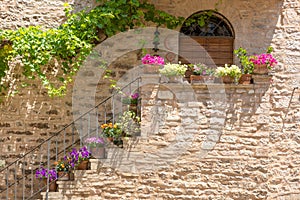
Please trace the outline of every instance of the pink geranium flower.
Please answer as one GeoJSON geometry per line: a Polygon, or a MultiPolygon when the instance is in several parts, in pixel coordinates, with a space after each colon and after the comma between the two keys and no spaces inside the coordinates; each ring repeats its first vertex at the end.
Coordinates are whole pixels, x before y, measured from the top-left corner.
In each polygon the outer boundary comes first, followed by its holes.
{"type": "Polygon", "coordinates": [[[164,58],[163,58],[159,56],[151,56],[150,54],[146,54],[142,59],[142,63],[145,64],[161,65],[164,65],[164,58]]]}
{"type": "Polygon", "coordinates": [[[249,59],[253,64],[267,64],[267,66],[270,70],[271,69],[278,63],[277,61],[272,55],[268,53],[263,53],[265,54],[255,55],[249,59]]]}

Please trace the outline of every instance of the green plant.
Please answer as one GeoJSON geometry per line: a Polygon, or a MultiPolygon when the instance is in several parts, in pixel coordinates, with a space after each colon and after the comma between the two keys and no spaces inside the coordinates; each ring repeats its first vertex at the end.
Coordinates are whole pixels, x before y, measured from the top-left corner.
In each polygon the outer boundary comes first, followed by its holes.
{"type": "Polygon", "coordinates": [[[71,167],[69,163],[65,160],[63,161],[58,161],[54,163],[55,165],[55,169],[58,173],[58,171],[62,171],[66,172],[69,171],[69,170],[71,167]]]}
{"type": "Polygon", "coordinates": [[[134,93],[132,94],[124,94],[124,96],[122,98],[122,103],[125,104],[136,104],[138,103],[139,93],[134,93]]]}
{"type": "Polygon", "coordinates": [[[211,68],[206,65],[202,63],[198,63],[196,64],[190,64],[188,65],[192,68],[193,74],[198,75],[209,76],[213,76],[215,72],[215,69],[211,68]]]}
{"type": "Polygon", "coordinates": [[[184,64],[178,63],[179,64],[175,64],[167,63],[167,65],[166,63],[162,69],[159,69],[159,72],[163,75],[167,77],[176,76],[184,76],[184,75],[186,71],[188,66],[184,64]]]}
{"type": "Polygon", "coordinates": [[[269,48],[268,46],[266,53],[263,53],[258,55],[254,55],[249,58],[249,61],[254,64],[266,64],[268,69],[272,69],[278,62],[277,61],[272,55],[271,53],[273,52],[273,48],[270,46],[269,48]]]}
{"type": "Polygon", "coordinates": [[[118,120],[118,124],[119,124],[121,129],[124,136],[131,136],[136,133],[139,132],[140,132],[140,123],[141,121],[139,116],[137,116],[135,112],[131,111],[124,111],[121,116],[120,116],[118,120]]]}
{"type": "Polygon", "coordinates": [[[216,70],[216,76],[220,77],[225,76],[231,76],[229,77],[236,79],[237,81],[240,77],[242,73],[239,67],[235,65],[232,65],[228,67],[227,63],[226,65],[225,63],[225,67],[218,67],[216,70]]]}
{"type": "Polygon", "coordinates": [[[254,67],[253,62],[250,61],[250,57],[247,55],[247,51],[243,48],[241,47],[238,49],[234,50],[234,54],[239,58],[239,61],[241,65],[242,73],[245,74],[252,74],[253,72],[254,67]]]}
{"type": "Polygon", "coordinates": [[[105,39],[119,32],[144,25],[147,21],[151,21],[155,23],[159,26],[164,24],[169,28],[173,28],[179,25],[183,21],[183,17],[175,17],[163,11],[155,9],[154,5],[136,0],[118,0],[112,1],[107,0],[101,1],[101,5],[87,12],[84,10],[76,13],[72,13],[72,8],[67,4],[65,4],[66,22],[57,28],[47,29],[37,26],[23,27],[16,30],[0,30],[0,89],[8,89],[13,90],[21,85],[30,85],[27,80],[39,79],[44,87],[48,90],[49,96],[60,96],[65,94],[67,87],[83,62],[90,53],[93,47],[105,39]],[[8,70],[8,62],[15,61],[20,62],[21,77],[6,78],[8,70]]]}
{"type": "Polygon", "coordinates": [[[88,137],[90,138],[86,138],[85,143],[87,146],[94,147],[103,147],[105,144],[105,142],[103,138],[101,137],[88,137]]]}
{"type": "Polygon", "coordinates": [[[116,138],[120,137],[122,133],[122,129],[120,127],[119,123],[114,123],[116,124],[110,123],[104,123],[106,124],[102,124],[101,127],[103,130],[104,135],[109,138],[116,138]]]}

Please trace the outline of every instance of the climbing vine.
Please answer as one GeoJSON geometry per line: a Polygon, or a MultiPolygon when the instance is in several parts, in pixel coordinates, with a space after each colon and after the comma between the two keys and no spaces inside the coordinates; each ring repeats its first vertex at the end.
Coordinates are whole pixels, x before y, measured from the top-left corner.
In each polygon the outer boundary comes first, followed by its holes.
{"type": "Polygon", "coordinates": [[[101,5],[88,12],[84,10],[76,13],[72,13],[72,8],[67,4],[65,4],[66,22],[57,28],[47,29],[37,26],[23,27],[16,30],[0,30],[0,92],[4,89],[16,90],[16,85],[28,85],[32,79],[39,79],[44,87],[47,88],[49,96],[59,96],[65,94],[67,86],[70,82],[87,56],[91,53],[93,47],[108,37],[120,32],[143,25],[150,21],[159,26],[164,25],[169,28],[173,28],[182,23],[183,18],[173,16],[163,11],[155,9],[154,5],[136,0],[103,0],[99,1],[101,5]],[[22,77],[15,77],[11,67],[11,63],[17,63],[15,68],[21,72],[22,77]],[[12,77],[16,80],[12,83],[12,77]]]}

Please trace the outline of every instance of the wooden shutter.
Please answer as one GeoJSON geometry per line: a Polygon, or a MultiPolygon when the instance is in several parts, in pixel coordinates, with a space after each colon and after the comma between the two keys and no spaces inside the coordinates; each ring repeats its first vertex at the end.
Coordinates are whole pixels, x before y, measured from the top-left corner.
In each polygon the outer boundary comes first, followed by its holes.
{"type": "Polygon", "coordinates": [[[188,63],[203,63],[207,65],[212,67],[217,66],[223,66],[226,64],[233,64],[233,45],[234,39],[231,37],[212,37],[190,36],[192,37],[181,35],[179,38],[179,60],[183,63],[187,64],[188,63]]]}

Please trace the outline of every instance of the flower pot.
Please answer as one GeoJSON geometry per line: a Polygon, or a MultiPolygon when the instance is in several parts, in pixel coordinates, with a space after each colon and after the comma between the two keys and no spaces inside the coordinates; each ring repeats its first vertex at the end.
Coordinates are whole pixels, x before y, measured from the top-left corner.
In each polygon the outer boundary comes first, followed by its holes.
{"type": "Polygon", "coordinates": [[[89,160],[84,160],[80,162],[75,169],[78,170],[87,170],[89,166],[89,160]]]}
{"type": "MultiPolygon", "coordinates": [[[[57,186],[56,180],[52,180],[54,181],[49,182],[49,192],[56,192],[57,190],[58,184],[57,186]]],[[[47,179],[43,179],[44,184],[47,185],[47,179]]]]}
{"type": "Polygon", "coordinates": [[[113,142],[113,144],[121,148],[123,148],[123,140],[120,138],[115,138],[113,142]]]}
{"type": "Polygon", "coordinates": [[[113,142],[114,140],[114,138],[112,137],[107,137],[107,139],[109,142],[113,142]]]}
{"type": "Polygon", "coordinates": [[[157,74],[159,73],[160,65],[156,65],[144,64],[143,69],[144,73],[147,74],[157,74]]]}
{"type": "Polygon", "coordinates": [[[171,83],[182,83],[183,81],[183,77],[181,76],[172,76],[168,77],[168,82],[171,83]]]}
{"type": "Polygon", "coordinates": [[[191,80],[191,76],[193,75],[193,71],[190,69],[188,69],[185,73],[184,77],[188,80],[189,80],[190,83],[191,80]]]}
{"type": "Polygon", "coordinates": [[[221,79],[222,77],[222,82],[225,84],[230,84],[234,83],[234,78],[233,78],[229,76],[222,76],[221,79]]]}
{"type": "Polygon", "coordinates": [[[57,174],[58,177],[57,180],[64,181],[65,181],[70,179],[70,175],[68,171],[58,171],[57,174]]]}
{"type": "Polygon", "coordinates": [[[98,159],[102,159],[105,158],[105,147],[90,147],[91,154],[94,158],[98,159]]]}
{"type": "Polygon", "coordinates": [[[203,76],[199,75],[191,75],[190,78],[191,85],[192,84],[195,82],[203,83],[204,81],[203,80],[203,76]]]}
{"type": "Polygon", "coordinates": [[[128,110],[133,112],[137,114],[138,107],[137,104],[130,104],[130,105],[128,109],[128,110]]]}
{"type": "Polygon", "coordinates": [[[269,71],[267,67],[267,64],[254,64],[254,66],[253,73],[256,74],[268,74],[268,70],[269,71]]]}
{"type": "Polygon", "coordinates": [[[239,80],[239,84],[250,84],[252,79],[252,75],[250,74],[242,74],[242,75],[239,80]]]}

